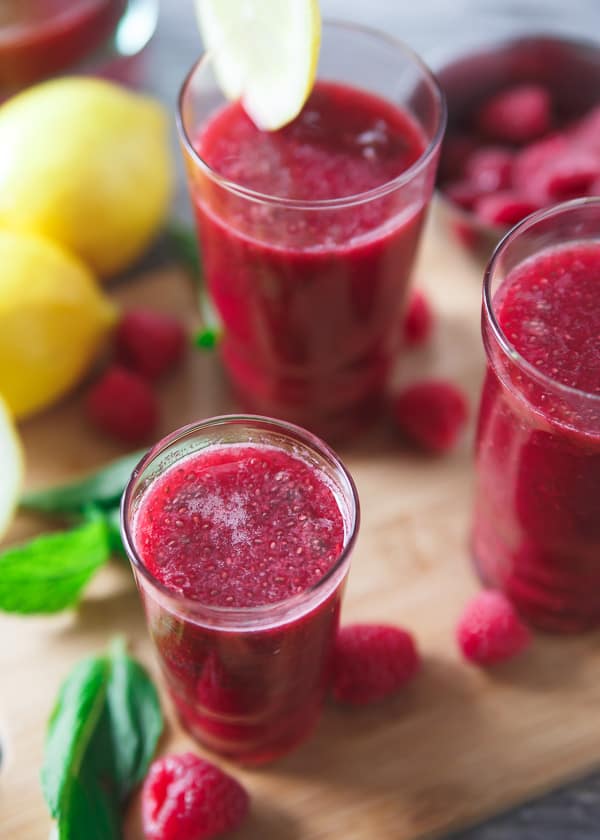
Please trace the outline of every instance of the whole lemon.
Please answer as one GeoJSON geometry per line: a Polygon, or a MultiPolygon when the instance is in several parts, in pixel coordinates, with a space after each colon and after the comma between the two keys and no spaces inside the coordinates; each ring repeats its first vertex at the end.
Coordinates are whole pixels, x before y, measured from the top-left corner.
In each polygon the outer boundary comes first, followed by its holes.
{"type": "Polygon", "coordinates": [[[0,392],[14,415],[21,418],[51,404],[71,388],[85,373],[117,316],[116,307],[102,292],[89,269],[78,259],[53,242],[35,235],[0,230],[0,392]]]}
{"type": "Polygon", "coordinates": [[[151,99],[128,91],[111,82],[81,77],[68,77],[49,81],[33,87],[9,100],[0,107],[0,226],[14,230],[33,231],[55,240],[83,259],[98,275],[107,276],[124,269],[142,253],[163,222],[168,209],[173,178],[168,133],[168,121],[162,105],[151,99]]]}

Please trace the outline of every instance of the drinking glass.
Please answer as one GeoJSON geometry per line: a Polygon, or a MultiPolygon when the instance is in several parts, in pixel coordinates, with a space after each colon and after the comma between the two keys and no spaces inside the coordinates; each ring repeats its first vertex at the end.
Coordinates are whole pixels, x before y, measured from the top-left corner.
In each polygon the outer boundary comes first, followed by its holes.
{"type": "Polygon", "coordinates": [[[145,609],[148,627],[170,695],[184,727],[206,746],[233,759],[252,764],[262,763],[285,753],[305,738],[318,719],[327,685],[332,647],[338,624],[341,599],[359,524],[359,503],[353,480],[337,456],[328,446],[308,432],[283,422],[253,416],[226,416],[207,420],[178,430],[159,442],[138,464],[125,491],[122,506],[122,535],[145,609]],[[145,494],[167,469],[193,453],[240,443],[265,445],[295,455],[324,476],[334,491],[344,522],[344,542],[340,555],[329,569],[310,589],[278,602],[244,608],[207,605],[173,591],[156,578],[143,563],[136,547],[135,515],[145,494]]]}

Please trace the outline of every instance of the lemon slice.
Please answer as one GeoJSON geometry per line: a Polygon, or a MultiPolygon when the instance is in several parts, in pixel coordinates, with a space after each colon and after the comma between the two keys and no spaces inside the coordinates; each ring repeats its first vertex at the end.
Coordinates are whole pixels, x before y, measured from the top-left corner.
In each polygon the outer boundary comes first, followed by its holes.
{"type": "Polygon", "coordinates": [[[318,0],[196,0],[197,15],[205,46],[213,55],[215,75],[224,95],[231,100],[241,99],[243,107],[258,128],[265,130],[275,130],[289,123],[299,114],[311,91],[316,74],[321,38],[321,21],[318,0]]]}
{"type": "Polygon", "coordinates": [[[23,481],[24,469],[23,453],[19,436],[5,401],[0,396],[0,461],[2,468],[0,480],[0,539],[3,538],[12,520],[19,498],[23,481]]]}

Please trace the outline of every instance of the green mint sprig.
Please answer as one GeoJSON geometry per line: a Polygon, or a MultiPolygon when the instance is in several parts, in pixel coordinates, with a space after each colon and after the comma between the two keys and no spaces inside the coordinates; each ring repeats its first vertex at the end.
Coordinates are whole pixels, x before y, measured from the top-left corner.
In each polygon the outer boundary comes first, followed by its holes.
{"type": "Polygon", "coordinates": [[[20,506],[29,511],[55,517],[63,523],[66,519],[71,525],[70,529],[44,534],[22,544],[9,547],[0,553],[0,610],[20,614],[43,614],[54,613],[76,606],[86,586],[96,572],[107,563],[113,554],[124,554],[119,525],[119,502],[132,471],[143,454],[142,450],[121,458],[83,479],[56,487],[24,494],[20,506]]]}
{"type": "Polygon", "coordinates": [[[41,778],[44,795],[50,811],[56,822],[56,837],[61,840],[122,840],[121,822],[123,806],[133,790],[145,776],[163,729],[163,719],[156,689],[144,668],[127,654],[123,641],[117,638],[106,655],[88,658],[77,664],[62,686],[49,721],[41,778]]]}
{"type": "Polygon", "coordinates": [[[118,505],[124,489],[134,468],[146,452],[142,450],[130,454],[114,461],[83,479],[47,489],[27,493],[20,499],[20,507],[33,512],[45,514],[59,514],[65,516],[82,513],[90,506],[95,506],[104,510],[110,510],[118,505]]]}
{"type": "Polygon", "coordinates": [[[0,555],[0,609],[6,612],[26,614],[59,612],[76,604],[82,591],[91,578],[110,558],[110,549],[107,526],[103,519],[95,519],[70,530],[42,535],[22,545],[9,548],[0,555]]]}
{"type": "Polygon", "coordinates": [[[196,334],[193,340],[195,347],[205,351],[213,351],[222,338],[223,328],[206,288],[197,237],[192,228],[179,221],[172,221],[166,229],[167,243],[175,257],[187,268],[194,280],[197,290],[200,313],[203,321],[203,326],[196,334]]]}

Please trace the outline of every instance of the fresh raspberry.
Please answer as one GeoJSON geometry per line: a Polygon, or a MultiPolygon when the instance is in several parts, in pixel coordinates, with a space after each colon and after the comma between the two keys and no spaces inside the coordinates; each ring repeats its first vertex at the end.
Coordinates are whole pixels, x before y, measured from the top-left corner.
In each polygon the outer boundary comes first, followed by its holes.
{"type": "Polygon", "coordinates": [[[548,170],[548,175],[545,187],[550,198],[554,202],[559,202],[586,195],[596,180],[600,178],[600,156],[584,149],[573,148],[566,154],[557,159],[548,170]]]}
{"type": "Polygon", "coordinates": [[[433,327],[434,319],[433,312],[427,298],[422,291],[417,290],[412,294],[405,317],[403,327],[405,344],[409,346],[417,346],[426,342],[430,335],[433,327]]]}
{"type": "Polygon", "coordinates": [[[511,658],[523,650],[531,640],[530,632],[519,617],[514,607],[504,594],[496,591],[482,591],[468,603],[457,625],[456,636],[460,648],[465,658],[472,663],[483,665],[490,665],[511,658]]]}
{"type": "Polygon", "coordinates": [[[144,832],[147,840],[206,840],[235,829],[243,822],[249,810],[249,798],[243,787],[234,779],[215,766],[190,752],[157,759],[151,766],[142,790],[142,818],[144,832]]]}
{"type": "Polygon", "coordinates": [[[452,383],[441,380],[430,380],[416,383],[396,395],[392,405],[393,416],[399,429],[411,440],[427,451],[442,453],[452,448],[456,442],[466,423],[468,415],[468,403],[462,392],[452,383]]]}
{"type": "Polygon", "coordinates": [[[468,250],[476,254],[482,247],[486,248],[485,241],[477,228],[470,220],[466,221],[459,219],[453,219],[450,223],[450,228],[454,236],[460,244],[468,250]]]}
{"type": "Polygon", "coordinates": [[[548,173],[556,161],[561,159],[570,150],[570,142],[564,134],[554,134],[522,149],[515,157],[513,169],[513,184],[520,194],[537,203],[541,206],[549,202],[549,197],[547,187],[548,173]]]}
{"type": "Polygon", "coordinates": [[[513,191],[506,190],[481,197],[475,204],[474,212],[481,220],[493,225],[512,226],[520,221],[538,209],[539,205],[513,191]]]}
{"type": "Polygon", "coordinates": [[[403,629],[387,625],[356,624],[341,628],[338,632],[334,648],[332,690],[336,700],[353,705],[363,705],[380,700],[395,692],[414,677],[420,666],[420,659],[413,637],[403,629]]]}
{"type": "Polygon", "coordinates": [[[513,154],[504,147],[489,146],[478,149],[467,159],[465,166],[465,178],[481,192],[493,192],[511,187],[513,160],[513,154]]]}
{"type": "Polygon", "coordinates": [[[476,127],[485,136],[495,141],[517,144],[525,144],[542,136],[552,128],[552,105],[549,92],[540,85],[527,83],[514,86],[499,92],[482,105],[476,115],[476,127]]]}
{"type": "Polygon", "coordinates": [[[154,434],[158,421],[159,410],[155,395],[146,381],[135,373],[115,365],[105,371],[89,391],[86,402],[87,414],[93,425],[110,436],[128,444],[138,444],[146,441],[154,434]]]}
{"type": "Polygon", "coordinates": [[[578,147],[583,148],[596,153],[600,153],[600,104],[589,111],[571,127],[570,134],[573,141],[578,147]]]}
{"type": "Polygon", "coordinates": [[[133,309],[124,314],[117,329],[116,340],[117,355],[120,362],[143,376],[153,380],[158,378],[174,367],[183,357],[186,344],[186,335],[181,323],[176,319],[151,310],[141,309],[133,309]]]}
{"type": "Polygon", "coordinates": [[[462,209],[470,212],[474,207],[476,202],[482,195],[481,190],[475,185],[469,181],[465,180],[459,181],[452,181],[443,186],[443,191],[447,198],[462,209]]]}

